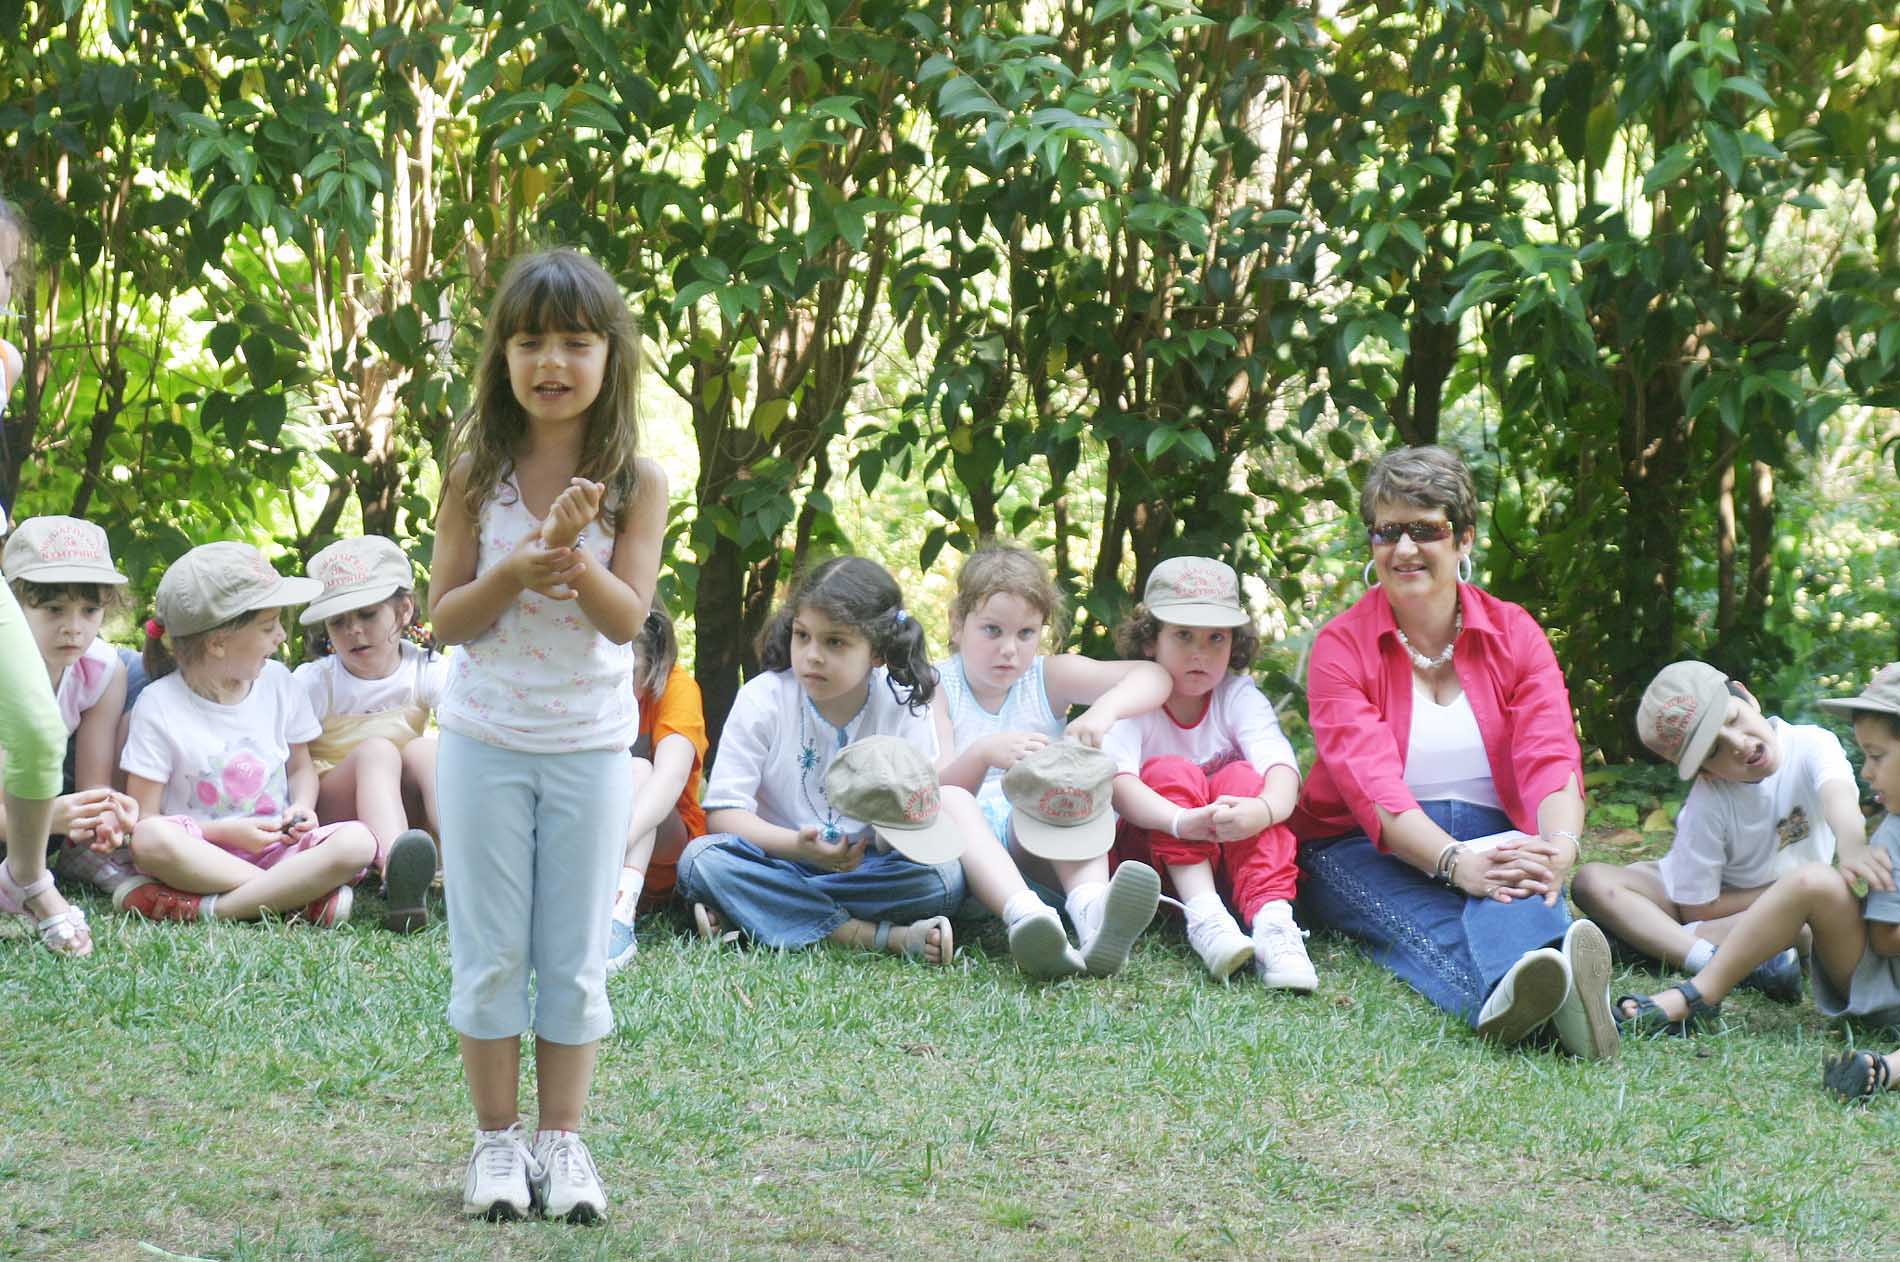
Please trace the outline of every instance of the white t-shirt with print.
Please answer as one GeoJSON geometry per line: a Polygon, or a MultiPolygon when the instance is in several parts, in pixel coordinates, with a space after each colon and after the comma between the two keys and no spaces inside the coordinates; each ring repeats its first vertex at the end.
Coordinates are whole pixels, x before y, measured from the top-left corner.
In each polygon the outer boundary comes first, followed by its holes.
{"type": "Polygon", "coordinates": [[[1853,771],[1836,736],[1820,726],[1787,724],[1780,718],[1770,718],[1782,755],[1777,772],[1756,784],[1697,777],[1678,816],[1674,843],[1658,865],[1665,890],[1672,901],[1694,905],[1713,901],[1724,888],[1747,889],[1763,887],[1802,863],[1833,861],[1837,843],[1821,809],[1820,786],[1834,780],[1853,782],[1853,771]]]}
{"type": "Polygon", "coordinates": [[[704,810],[737,809],[751,812],[769,824],[794,829],[832,826],[848,837],[865,830],[865,823],[831,811],[824,789],[826,769],[842,748],[863,737],[878,734],[895,735],[918,747],[934,765],[939,748],[927,706],[914,714],[891,694],[886,670],[879,666],[870,672],[866,703],[846,725],[837,728],[817,712],[790,670],[762,673],[741,686],[726,721],[702,799],[704,810]]]}
{"type": "Polygon", "coordinates": [[[435,711],[448,676],[448,659],[440,654],[431,655],[416,644],[401,642],[397,669],[381,679],[363,679],[351,673],[336,654],[300,664],[293,673],[319,722],[333,715],[369,715],[416,706],[435,711]]]}
{"type": "Polygon", "coordinates": [[[288,806],[287,763],[291,744],[309,743],[322,729],[287,667],[269,660],[245,698],[231,706],[214,702],[191,690],[177,671],[146,686],[134,707],[120,766],[128,773],[164,784],[160,813],[167,815],[187,815],[204,822],[229,818],[279,814],[288,806]]]}
{"type": "Polygon", "coordinates": [[[1114,759],[1118,772],[1139,775],[1141,764],[1159,756],[1180,756],[1195,764],[1210,775],[1232,762],[1245,760],[1263,775],[1275,764],[1298,768],[1294,750],[1282,732],[1271,704],[1249,676],[1230,674],[1210,694],[1208,708],[1194,725],[1182,725],[1164,707],[1116,722],[1105,736],[1102,749],[1114,759]]]}

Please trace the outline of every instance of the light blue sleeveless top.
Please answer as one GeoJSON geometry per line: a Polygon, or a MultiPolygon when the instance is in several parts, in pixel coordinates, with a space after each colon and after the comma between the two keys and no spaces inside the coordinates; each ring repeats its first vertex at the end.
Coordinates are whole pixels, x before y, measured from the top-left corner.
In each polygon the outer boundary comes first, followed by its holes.
{"type": "MultiPolygon", "coordinates": [[[[1053,740],[1060,737],[1067,722],[1051,710],[1044,675],[1044,656],[1038,655],[1029,670],[1010,688],[997,712],[985,709],[970,692],[960,653],[938,666],[940,691],[949,716],[957,751],[985,737],[1004,731],[1044,732],[1053,740]]],[[[1007,843],[1010,808],[1002,790],[1002,770],[990,767],[975,797],[999,840],[1007,843]]]]}

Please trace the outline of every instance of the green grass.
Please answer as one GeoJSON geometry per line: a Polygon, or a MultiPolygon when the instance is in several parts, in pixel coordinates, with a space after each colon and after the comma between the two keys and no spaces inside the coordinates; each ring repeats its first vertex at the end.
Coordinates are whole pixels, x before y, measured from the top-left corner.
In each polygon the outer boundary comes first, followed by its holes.
{"type": "Polygon", "coordinates": [[[643,923],[641,955],[611,986],[619,1027],[604,1048],[587,1134],[612,1198],[605,1227],[469,1223],[457,1211],[472,1122],[443,1008],[449,971],[443,926],[404,940],[374,927],[381,905],[364,898],[361,919],[334,933],[276,926],[145,926],[89,902],[98,949],[91,961],[64,964],[15,935],[0,944],[0,1259],[253,1259],[1022,1258],[1869,1258],[1891,1256],[1900,1221],[1889,1175],[1900,1158],[1900,1100],[1847,1110],[1819,1090],[1819,1058],[1844,1040],[1808,1007],[1779,1008],[1749,994],[1730,1001],[1720,1033],[1626,1045],[1619,1061],[1591,1067],[1546,1051],[1499,1052],[1479,1043],[1335,937],[1313,938],[1322,991],[1307,999],[1209,982],[1171,926],[1147,934],[1120,979],[1029,986],[1010,967],[998,930],[963,924],[957,966],[943,970],[824,949],[794,955],[706,949],[665,917],[643,923]]]}

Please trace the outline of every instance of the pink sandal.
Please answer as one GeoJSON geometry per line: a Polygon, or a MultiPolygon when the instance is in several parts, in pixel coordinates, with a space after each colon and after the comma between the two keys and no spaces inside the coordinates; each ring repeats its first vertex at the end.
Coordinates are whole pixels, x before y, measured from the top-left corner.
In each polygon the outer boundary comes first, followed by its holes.
{"type": "Polygon", "coordinates": [[[54,889],[54,876],[50,870],[22,887],[13,875],[8,861],[0,861],[0,913],[17,916],[35,924],[42,945],[59,956],[85,957],[91,954],[93,946],[84,912],[73,905],[42,919],[27,909],[27,903],[54,889]]]}

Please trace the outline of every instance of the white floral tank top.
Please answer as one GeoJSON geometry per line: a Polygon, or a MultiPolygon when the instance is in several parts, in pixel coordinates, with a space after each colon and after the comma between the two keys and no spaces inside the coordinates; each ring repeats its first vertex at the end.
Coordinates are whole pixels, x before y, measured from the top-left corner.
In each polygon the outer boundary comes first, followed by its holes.
{"type": "MultiPolygon", "coordinates": [[[[530,753],[558,753],[630,747],[637,733],[638,709],[632,685],[633,648],[615,644],[599,633],[574,600],[555,600],[524,590],[485,632],[466,643],[454,658],[437,719],[441,727],[495,746],[530,753]]],[[[520,543],[539,531],[543,521],[527,510],[512,475],[483,506],[478,529],[477,576],[502,563],[520,543]]],[[[603,568],[611,563],[614,538],[604,521],[595,521],[582,545],[603,568]]]]}

